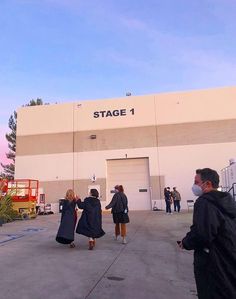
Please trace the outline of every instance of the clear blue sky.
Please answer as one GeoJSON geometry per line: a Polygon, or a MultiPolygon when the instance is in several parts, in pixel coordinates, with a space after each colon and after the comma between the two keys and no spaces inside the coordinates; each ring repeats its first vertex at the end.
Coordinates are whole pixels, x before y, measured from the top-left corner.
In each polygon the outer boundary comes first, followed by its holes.
{"type": "Polygon", "coordinates": [[[107,98],[124,96],[127,91],[135,95],[236,85],[236,0],[119,0],[0,0],[0,98],[1,102],[0,119],[0,161],[4,160],[5,145],[4,138],[9,117],[14,110],[33,99],[40,98],[45,102],[53,103],[87,99],[107,98]]]}

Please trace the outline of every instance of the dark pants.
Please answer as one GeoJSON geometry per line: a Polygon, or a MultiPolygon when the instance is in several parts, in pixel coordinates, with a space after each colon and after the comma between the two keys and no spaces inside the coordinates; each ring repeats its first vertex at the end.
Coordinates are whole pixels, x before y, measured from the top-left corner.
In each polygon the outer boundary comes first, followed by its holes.
{"type": "Polygon", "coordinates": [[[208,277],[209,275],[207,270],[208,262],[208,254],[204,252],[200,252],[196,253],[198,254],[194,253],[194,273],[196,284],[198,296],[199,299],[212,299],[211,295],[210,297],[209,294],[209,290],[208,292],[209,284],[208,277]]]}
{"type": "Polygon", "coordinates": [[[165,200],[166,204],[166,213],[171,213],[171,204],[170,200],[165,200]]]}
{"type": "Polygon", "coordinates": [[[176,211],[180,212],[180,201],[178,200],[174,200],[174,211],[176,211]]]}

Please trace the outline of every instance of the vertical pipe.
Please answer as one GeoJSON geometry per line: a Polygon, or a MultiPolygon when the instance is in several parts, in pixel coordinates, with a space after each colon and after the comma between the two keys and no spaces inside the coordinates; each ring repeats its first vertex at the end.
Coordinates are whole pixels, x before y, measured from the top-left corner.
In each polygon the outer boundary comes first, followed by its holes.
{"type": "Polygon", "coordinates": [[[75,123],[74,125],[75,119],[75,114],[74,116],[75,110],[75,102],[73,102],[73,109],[72,122],[73,120],[72,129],[73,127],[72,132],[72,149],[73,147],[72,152],[73,150],[72,156],[73,154],[72,159],[72,164],[73,162],[72,171],[73,171],[72,178],[72,188],[74,192],[74,186],[75,188],[74,184],[75,186],[74,180],[75,162],[74,153],[75,155],[75,123]]]}
{"type": "Polygon", "coordinates": [[[155,118],[155,129],[156,145],[157,162],[158,171],[159,175],[158,174],[159,186],[159,194],[160,198],[161,208],[162,210],[162,197],[161,184],[160,167],[160,162],[158,145],[158,131],[157,114],[157,108],[156,97],[154,94],[154,102],[155,118]]]}

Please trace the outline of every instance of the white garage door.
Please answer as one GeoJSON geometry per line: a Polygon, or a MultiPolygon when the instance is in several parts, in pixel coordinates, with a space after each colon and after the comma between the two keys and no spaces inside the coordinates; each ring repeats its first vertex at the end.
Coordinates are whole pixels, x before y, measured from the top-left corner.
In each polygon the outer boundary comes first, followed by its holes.
{"type": "Polygon", "coordinates": [[[109,203],[114,193],[114,186],[118,184],[123,185],[125,193],[128,196],[129,210],[150,210],[151,208],[150,198],[149,177],[149,158],[138,158],[136,159],[127,159],[111,160],[107,160],[107,202],[109,203]]]}

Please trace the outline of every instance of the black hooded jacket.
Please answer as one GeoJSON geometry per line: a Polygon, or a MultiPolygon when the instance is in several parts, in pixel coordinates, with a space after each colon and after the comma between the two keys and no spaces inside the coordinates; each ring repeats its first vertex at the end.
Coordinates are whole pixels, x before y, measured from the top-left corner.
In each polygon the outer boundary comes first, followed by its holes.
{"type": "Polygon", "coordinates": [[[215,190],[204,194],[197,199],[194,206],[193,220],[193,224],[190,228],[190,230],[182,241],[183,247],[188,250],[194,250],[194,267],[206,274],[207,272],[207,299],[236,299],[236,202],[229,193],[215,190]]]}
{"type": "Polygon", "coordinates": [[[78,201],[77,204],[80,209],[84,209],[78,223],[76,230],[76,233],[81,234],[88,237],[94,238],[98,238],[102,237],[105,233],[102,228],[102,217],[101,204],[99,199],[94,197],[88,197],[82,202],[78,201]]]}

